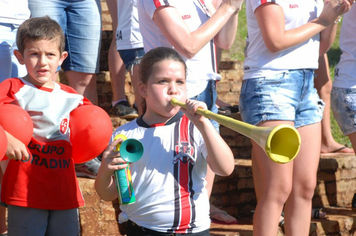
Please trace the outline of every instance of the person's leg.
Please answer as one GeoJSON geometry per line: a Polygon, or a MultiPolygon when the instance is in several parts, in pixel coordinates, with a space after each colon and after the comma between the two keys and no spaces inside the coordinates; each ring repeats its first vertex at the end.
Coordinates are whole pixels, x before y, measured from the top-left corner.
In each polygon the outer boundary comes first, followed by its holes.
{"type": "Polygon", "coordinates": [[[77,208],[73,209],[63,210],[53,210],[49,211],[48,224],[46,235],[55,236],[64,236],[62,235],[71,236],[76,236],[80,235],[80,231],[79,212],[77,208]]]}
{"type": "Polygon", "coordinates": [[[107,3],[108,9],[112,19],[112,38],[108,54],[108,64],[111,80],[111,86],[113,95],[112,100],[112,107],[114,107],[117,103],[121,101],[126,100],[125,91],[125,78],[126,70],[122,58],[117,50],[116,41],[117,17],[117,2],[112,0],[106,1],[107,3]]]}
{"type": "MultiPolygon", "coordinates": [[[[0,235],[7,233],[7,229],[6,222],[5,217],[6,219],[6,208],[4,206],[0,206],[0,235]]],[[[3,176],[3,172],[0,168],[0,183],[2,182],[3,176]]]]}
{"type": "Polygon", "coordinates": [[[68,85],[73,88],[79,93],[91,101],[94,105],[98,105],[98,100],[96,82],[97,82],[96,78],[96,74],[85,73],[73,71],[66,71],[65,73],[66,77],[68,80],[68,85]]]}
{"type": "Polygon", "coordinates": [[[343,144],[341,144],[335,141],[332,135],[331,129],[330,114],[331,110],[330,107],[331,99],[330,101],[332,86],[332,81],[330,77],[329,70],[329,64],[327,54],[323,54],[325,55],[319,57],[319,68],[315,71],[316,77],[314,81],[315,87],[317,90],[320,97],[324,102],[325,106],[323,114],[323,119],[321,123],[322,129],[321,134],[322,136],[321,153],[332,153],[336,152],[345,153],[354,153],[353,149],[347,147],[343,144]]]}
{"type": "Polygon", "coordinates": [[[8,236],[14,235],[13,236],[21,235],[32,236],[45,235],[47,229],[48,217],[49,211],[40,209],[24,207],[21,207],[10,205],[8,207],[8,236]]]}
{"type": "Polygon", "coordinates": [[[139,80],[139,65],[137,64],[138,65],[134,65],[131,76],[131,80],[134,92],[135,98],[135,103],[137,107],[138,113],[140,116],[143,115],[143,109],[142,104],[144,101],[144,99],[143,99],[138,91],[137,87],[139,80]]]}
{"type": "MultiPolygon", "coordinates": [[[[209,81],[207,86],[205,90],[200,94],[194,97],[190,98],[195,100],[202,101],[206,103],[209,110],[217,114],[218,110],[218,109],[216,105],[217,96],[216,87],[216,81],[209,81]]],[[[212,204],[210,204],[210,217],[213,222],[228,223],[236,223],[236,218],[227,214],[226,212],[218,208],[212,204]]],[[[209,197],[210,198],[213,187],[215,175],[215,174],[208,166],[207,171],[206,180],[207,182],[206,187],[209,197]]],[[[212,120],[211,121],[218,133],[219,131],[219,125],[216,121],[212,120]]]]}
{"type": "Polygon", "coordinates": [[[314,190],[316,185],[316,178],[320,155],[319,145],[321,142],[321,137],[313,135],[321,131],[321,127],[320,122],[315,124],[305,126],[297,129],[301,136],[301,147],[298,156],[294,159],[293,174],[293,186],[292,191],[285,205],[284,213],[285,221],[285,229],[286,235],[295,236],[308,235],[310,226],[312,203],[312,198],[314,194],[314,190]]]}
{"type": "MultiPolygon", "coordinates": [[[[333,87],[331,95],[331,107],[335,118],[343,134],[348,136],[351,142],[353,148],[356,153],[356,147],[356,103],[354,98],[356,93],[356,89],[352,88],[343,88],[333,87]]],[[[356,192],[352,199],[351,204],[352,210],[356,210],[356,192]]]]}
{"type": "MultiPolygon", "coordinates": [[[[125,90],[124,91],[125,101],[122,101],[116,104],[111,110],[112,113],[121,117],[130,119],[135,118],[143,114],[143,109],[142,104],[143,100],[138,92],[137,87],[139,80],[139,64],[144,54],[144,48],[134,48],[136,49],[119,50],[120,57],[121,57],[125,66],[125,70],[130,73],[131,79],[131,87],[134,94],[136,106],[139,114],[135,109],[131,108],[128,102],[126,101],[125,90]]],[[[124,88],[125,88],[125,83],[123,84],[124,88]]]]}
{"type": "Polygon", "coordinates": [[[101,8],[99,0],[87,0],[83,1],[71,1],[65,9],[66,18],[65,27],[66,49],[68,52],[68,56],[64,62],[62,67],[68,80],[69,86],[73,87],[76,91],[89,99],[93,104],[97,105],[98,103],[96,80],[96,75],[99,71],[99,56],[101,41],[101,8]]]}
{"type": "MultiPolygon", "coordinates": [[[[125,74],[126,72],[124,64],[120,56],[120,55],[116,49],[116,41],[114,36],[113,34],[113,39],[111,42],[108,54],[108,64],[111,80],[111,86],[113,94],[112,100],[113,102],[118,101],[125,99],[126,99],[125,92],[125,74]]],[[[115,34],[115,31],[112,33],[115,34]]]]}
{"type": "MultiPolygon", "coordinates": [[[[274,162],[267,156],[265,151],[259,145],[252,141],[253,147],[252,163],[254,184],[257,201],[257,205],[253,217],[253,229],[254,227],[253,235],[258,236],[274,236],[277,234],[278,226],[285,201],[286,201],[292,188],[292,184],[293,162],[287,163],[282,165],[274,162]]],[[[282,123],[280,122],[276,121],[269,121],[262,124],[260,126],[269,127],[275,126],[282,123]]],[[[290,126],[294,124],[289,121],[290,126]]],[[[284,121],[283,124],[287,124],[284,121]]]]}
{"type": "Polygon", "coordinates": [[[348,136],[350,140],[352,145],[355,152],[356,154],[356,132],[354,132],[348,135],[348,136]]]}

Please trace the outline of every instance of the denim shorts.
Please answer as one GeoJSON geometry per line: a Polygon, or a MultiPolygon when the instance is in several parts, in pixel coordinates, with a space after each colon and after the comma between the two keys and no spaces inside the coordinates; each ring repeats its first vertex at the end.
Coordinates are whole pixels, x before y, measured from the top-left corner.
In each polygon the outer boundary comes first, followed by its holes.
{"type": "Polygon", "coordinates": [[[333,112],[335,118],[340,128],[344,135],[348,135],[356,131],[356,88],[341,88],[333,87],[331,94],[331,108],[333,112]]]}
{"type": "MultiPolygon", "coordinates": [[[[190,99],[204,102],[205,103],[206,103],[208,110],[209,110],[215,113],[218,113],[218,109],[216,105],[217,96],[216,85],[216,81],[212,80],[209,80],[207,86],[203,92],[198,95],[191,98],[190,99]]],[[[210,120],[217,131],[217,132],[221,132],[219,130],[219,123],[214,120],[210,120]]]]}
{"type": "Polygon", "coordinates": [[[101,40],[101,9],[100,0],[52,0],[48,1],[38,0],[29,0],[29,6],[31,13],[31,17],[41,17],[47,15],[58,22],[61,26],[65,34],[65,50],[68,51],[68,56],[62,64],[62,69],[65,71],[73,71],[85,73],[99,73],[99,67],[101,40]]]}
{"type": "Polygon", "coordinates": [[[133,66],[138,65],[140,64],[141,60],[145,53],[144,48],[135,48],[137,49],[119,50],[118,51],[125,65],[126,71],[131,71],[133,66]]]}
{"type": "Polygon", "coordinates": [[[278,120],[293,121],[296,128],[319,122],[321,121],[325,104],[319,97],[314,86],[314,71],[307,69],[301,69],[299,70],[291,70],[287,72],[268,77],[255,78],[244,80],[241,90],[240,101],[239,107],[243,121],[253,125],[256,125],[264,121],[278,120]]]}
{"type": "Polygon", "coordinates": [[[18,77],[22,77],[27,74],[26,67],[20,64],[17,59],[14,55],[13,50],[17,49],[16,42],[16,36],[19,25],[18,24],[14,24],[0,23],[0,82],[8,78],[18,77]]]}

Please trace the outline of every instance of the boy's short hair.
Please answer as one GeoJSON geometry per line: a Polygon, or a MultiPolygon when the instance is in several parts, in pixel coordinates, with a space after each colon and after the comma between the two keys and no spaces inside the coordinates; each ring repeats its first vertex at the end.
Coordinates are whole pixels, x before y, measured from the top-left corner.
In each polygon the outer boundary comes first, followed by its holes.
{"type": "Polygon", "coordinates": [[[19,52],[23,54],[26,44],[30,41],[37,41],[42,40],[57,41],[59,46],[60,54],[65,50],[65,40],[62,28],[56,21],[47,16],[41,17],[31,18],[22,23],[18,29],[16,41],[19,52]]]}

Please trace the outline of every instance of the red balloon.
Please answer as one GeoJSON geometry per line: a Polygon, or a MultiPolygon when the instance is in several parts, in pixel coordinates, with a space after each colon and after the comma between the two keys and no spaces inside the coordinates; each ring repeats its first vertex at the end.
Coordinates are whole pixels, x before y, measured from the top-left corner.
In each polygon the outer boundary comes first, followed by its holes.
{"type": "Polygon", "coordinates": [[[7,137],[3,128],[2,127],[1,125],[0,128],[0,159],[1,157],[0,161],[3,158],[6,152],[7,148],[8,140],[7,142],[7,137]]]}
{"type": "Polygon", "coordinates": [[[5,130],[16,138],[22,142],[27,146],[32,138],[33,132],[33,123],[31,118],[27,111],[19,106],[12,104],[3,104],[0,108],[0,124],[3,128],[5,130]]]}
{"type": "Polygon", "coordinates": [[[73,110],[70,115],[69,128],[70,126],[70,140],[72,144],[72,156],[74,160],[74,163],[83,163],[88,161],[96,157],[103,152],[106,148],[110,140],[113,130],[112,123],[110,118],[106,111],[98,106],[94,105],[83,105],[73,110]]]}

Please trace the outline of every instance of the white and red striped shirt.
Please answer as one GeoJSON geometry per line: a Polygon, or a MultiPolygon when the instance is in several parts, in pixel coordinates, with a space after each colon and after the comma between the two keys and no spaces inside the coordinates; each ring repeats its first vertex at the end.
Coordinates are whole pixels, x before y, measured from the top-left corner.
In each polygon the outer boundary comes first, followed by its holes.
{"type": "Polygon", "coordinates": [[[120,133],[130,138],[134,138],[140,140],[144,147],[144,152],[143,156],[139,161],[130,164],[132,179],[136,200],[134,204],[120,206],[122,213],[130,220],[143,227],[160,232],[183,233],[191,233],[200,232],[209,229],[210,225],[209,210],[209,200],[205,184],[205,180],[207,164],[206,160],[207,154],[207,150],[203,138],[198,130],[189,120],[185,115],[179,113],[167,123],[163,125],[148,126],[141,118],[126,124],[114,131],[113,137],[120,133]]]}

